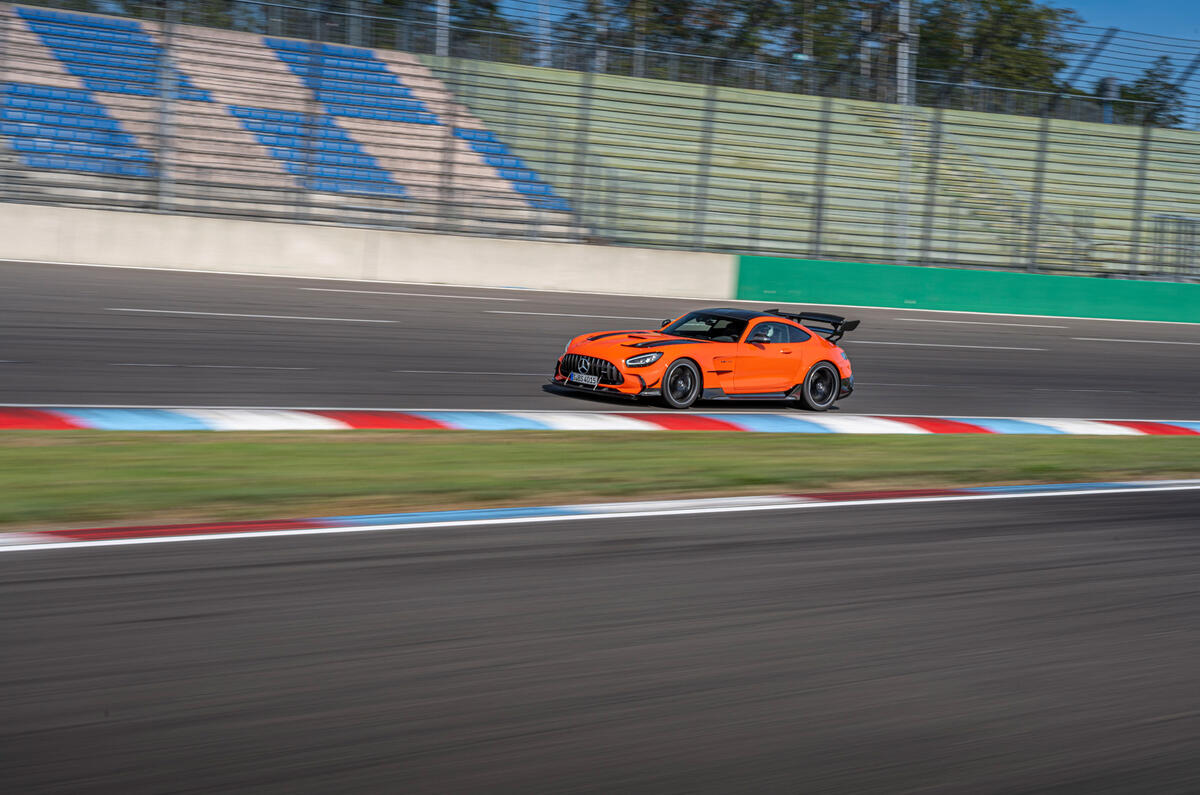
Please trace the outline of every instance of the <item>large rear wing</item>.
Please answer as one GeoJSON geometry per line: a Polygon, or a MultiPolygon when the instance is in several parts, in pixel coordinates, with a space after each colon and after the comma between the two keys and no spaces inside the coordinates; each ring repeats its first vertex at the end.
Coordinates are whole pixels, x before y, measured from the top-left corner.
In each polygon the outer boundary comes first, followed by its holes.
{"type": "Polygon", "coordinates": [[[766,310],[767,314],[772,314],[787,318],[805,325],[823,336],[831,342],[837,343],[845,333],[857,329],[860,324],[860,320],[848,320],[843,317],[830,314],[811,312],[805,312],[791,313],[778,308],[766,310]]]}

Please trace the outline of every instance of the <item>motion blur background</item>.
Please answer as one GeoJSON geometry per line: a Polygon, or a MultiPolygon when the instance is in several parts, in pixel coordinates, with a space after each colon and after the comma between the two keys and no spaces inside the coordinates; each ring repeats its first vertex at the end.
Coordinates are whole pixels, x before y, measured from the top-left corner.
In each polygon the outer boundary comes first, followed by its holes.
{"type": "MultiPolygon", "coordinates": [[[[1095,26],[1068,10],[1020,0],[356,0],[310,2],[76,0],[0,6],[0,790],[15,792],[846,792],[851,793],[1200,792],[1198,509],[1200,351],[1200,42],[1095,26]],[[542,389],[564,342],[589,329],[652,325],[708,302],[741,300],[851,306],[863,329],[843,340],[859,380],[847,413],[805,414],[775,404],[657,414],[542,389]],[[677,510],[679,497],[805,493],[810,506],[677,510]],[[570,502],[622,502],[608,518],[573,517],[543,507],[570,502]],[[398,511],[458,521],[394,527],[398,511]],[[1034,498],[1011,489],[1033,482],[1052,484],[1034,498]],[[947,487],[979,486],[965,505],[947,487]],[[833,507],[852,488],[862,502],[833,507]]],[[[1184,33],[1196,30],[1196,9],[1177,5],[1184,33]]]]}
{"type": "Polygon", "coordinates": [[[1198,279],[1200,150],[1195,92],[1200,42],[1087,25],[1076,13],[1021,0],[888,0],[749,0],[690,3],[608,0],[266,3],[237,1],[77,2],[0,7],[0,190],[5,201],[300,221],[411,230],[860,262],[963,266],[1159,279],[1198,279]],[[69,8],[117,15],[90,16],[56,10],[69,8]]]}

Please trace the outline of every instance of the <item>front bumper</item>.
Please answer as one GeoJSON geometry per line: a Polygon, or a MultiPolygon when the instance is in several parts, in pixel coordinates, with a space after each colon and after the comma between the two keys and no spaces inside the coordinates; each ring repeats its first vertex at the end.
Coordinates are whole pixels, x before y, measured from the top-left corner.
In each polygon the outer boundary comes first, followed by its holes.
{"type": "Polygon", "coordinates": [[[620,364],[615,366],[622,379],[620,384],[600,384],[595,387],[579,385],[568,382],[562,367],[562,356],[557,363],[551,378],[552,383],[572,390],[596,394],[606,394],[621,397],[633,398],[644,397],[658,397],[661,393],[659,386],[666,365],[656,365],[643,368],[631,368],[629,372],[620,364]]]}
{"type": "Polygon", "coordinates": [[[662,392],[658,389],[646,389],[639,392],[625,392],[609,385],[601,385],[595,388],[570,383],[560,376],[549,379],[551,383],[560,388],[587,394],[600,395],[630,400],[659,397],[662,392]]]}

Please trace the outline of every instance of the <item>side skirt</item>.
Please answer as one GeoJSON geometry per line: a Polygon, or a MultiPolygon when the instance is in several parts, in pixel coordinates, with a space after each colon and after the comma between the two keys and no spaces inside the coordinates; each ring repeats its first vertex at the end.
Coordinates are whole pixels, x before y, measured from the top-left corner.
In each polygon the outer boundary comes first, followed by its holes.
{"type": "Polygon", "coordinates": [[[791,391],[787,392],[745,393],[726,393],[722,388],[709,388],[702,391],[701,399],[706,400],[789,400],[796,399],[791,391]]]}

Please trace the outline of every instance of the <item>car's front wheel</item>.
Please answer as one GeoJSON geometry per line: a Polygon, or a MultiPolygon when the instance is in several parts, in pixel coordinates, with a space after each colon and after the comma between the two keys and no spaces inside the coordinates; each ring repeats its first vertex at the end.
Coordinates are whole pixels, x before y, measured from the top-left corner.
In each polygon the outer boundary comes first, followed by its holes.
{"type": "Polygon", "coordinates": [[[800,389],[800,398],[804,406],[813,411],[824,411],[831,407],[837,398],[840,386],[840,377],[837,369],[830,362],[818,362],[809,371],[800,389]]]}
{"type": "Polygon", "coordinates": [[[686,409],[692,406],[700,396],[702,389],[701,375],[698,367],[691,360],[681,359],[672,363],[665,372],[662,381],[662,400],[668,407],[676,409],[686,409]]]}

